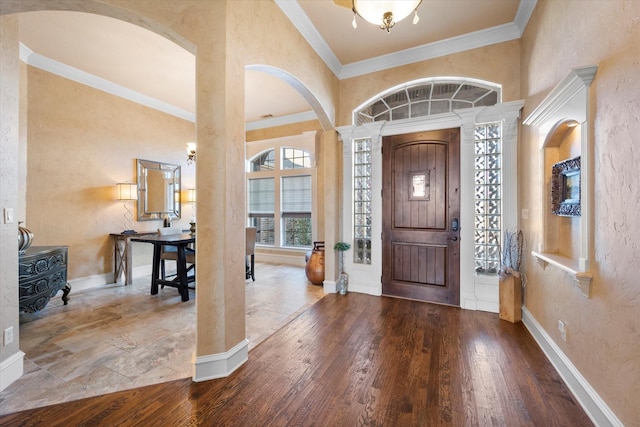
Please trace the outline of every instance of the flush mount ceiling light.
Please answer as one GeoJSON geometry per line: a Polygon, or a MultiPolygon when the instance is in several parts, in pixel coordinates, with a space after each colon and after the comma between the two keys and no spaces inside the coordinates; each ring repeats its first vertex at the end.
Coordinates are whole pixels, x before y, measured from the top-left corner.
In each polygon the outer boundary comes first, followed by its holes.
{"type": "Polygon", "coordinates": [[[417,24],[419,20],[417,9],[423,0],[391,0],[387,1],[375,0],[352,0],[352,9],[354,16],[352,23],[353,27],[357,29],[356,15],[373,24],[388,32],[396,24],[408,16],[413,12],[414,14],[413,25],[417,24]]]}

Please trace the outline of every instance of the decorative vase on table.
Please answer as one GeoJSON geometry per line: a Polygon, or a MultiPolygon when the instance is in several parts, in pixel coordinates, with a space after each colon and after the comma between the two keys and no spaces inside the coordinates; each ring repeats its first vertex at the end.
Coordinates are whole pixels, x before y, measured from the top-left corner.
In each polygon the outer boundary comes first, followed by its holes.
{"type": "Polygon", "coordinates": [[[314,242],[314,247],[306,264],[305,271],[307,277],[310,282],[316,285],[322,285],[325,277],[325,258],[324,241],[319,242],[314,242]]]}
{"type": "Polygon", "coordinates": [[[22,222],[18,222],[18,245],[19,253],[22,254],[31,245],[33,238],[33,233],[26,228],[21,226],[22,222]]]}

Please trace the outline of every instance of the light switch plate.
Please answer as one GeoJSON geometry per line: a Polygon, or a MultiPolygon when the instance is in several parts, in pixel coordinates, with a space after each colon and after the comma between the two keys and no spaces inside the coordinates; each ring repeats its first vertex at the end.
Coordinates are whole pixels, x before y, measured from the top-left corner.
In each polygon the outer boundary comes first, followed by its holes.
{"type": "Polygon", "coordinates": [[[7,224],[12,224],[14,221],[14,209],[12,208],[4,208],[4,223],[7,224]]]}

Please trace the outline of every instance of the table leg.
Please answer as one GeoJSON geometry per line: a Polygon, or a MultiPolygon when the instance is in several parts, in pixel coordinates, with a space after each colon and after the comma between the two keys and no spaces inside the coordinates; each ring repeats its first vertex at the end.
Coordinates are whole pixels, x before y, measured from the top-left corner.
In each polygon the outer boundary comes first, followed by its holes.
{"type": "Polygon", "coordinates": [[[133,281],[132,278],[132,243],[129,237],[127,236],[123,239],[125,239],[125,254],[126,258],[125,265],[125,285],[131,285],[133,281]]]}
{"type": "Polygon", "coordinates": [[[178,288],[183,302],[189,301],[189,296],[188,283],[186,262],[185,245],[179,245],[177,248],[177,271],[180,284],[178,288]]]}
{"type": "Polygon", "coordinates": [[[152,273],[151,282],[151,295],[154,295],[158,293],[158,284],[159,276],[161,251],[162,245],[154,244],[153,257],[152,273]]]}
{"type": "Polygon", "coordinates": [[[120,277],[123,272],[124,262],[124,258],[125,244],[120,236],[114,236],[114,278],[113,283],[117,283],[120,277]]]}
{"type": "Polygon", "coordinates": [[[67,282],[65,286],[62,290],[63,292],[62,300],[65,306],[66,305],[67,305],[70,298],[68,296],[71,290],[71,286],[67,282]]]}

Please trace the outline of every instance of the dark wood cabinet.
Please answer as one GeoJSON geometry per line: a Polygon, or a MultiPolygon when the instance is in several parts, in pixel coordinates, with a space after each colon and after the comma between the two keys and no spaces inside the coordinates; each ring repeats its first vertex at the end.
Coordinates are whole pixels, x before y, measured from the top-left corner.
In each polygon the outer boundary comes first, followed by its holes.
{"type": "Polygon", "coordinates": [[[68,299],[68,295],[71,289],[67,281],[67,268],[68,248],[64,246],[39,246],[31,247],[19,255],[19,305],[20,311],[35,312],[44,308],[52,298],[61,290],[63,291],[62,300],[66,306],[68,299]]]}

